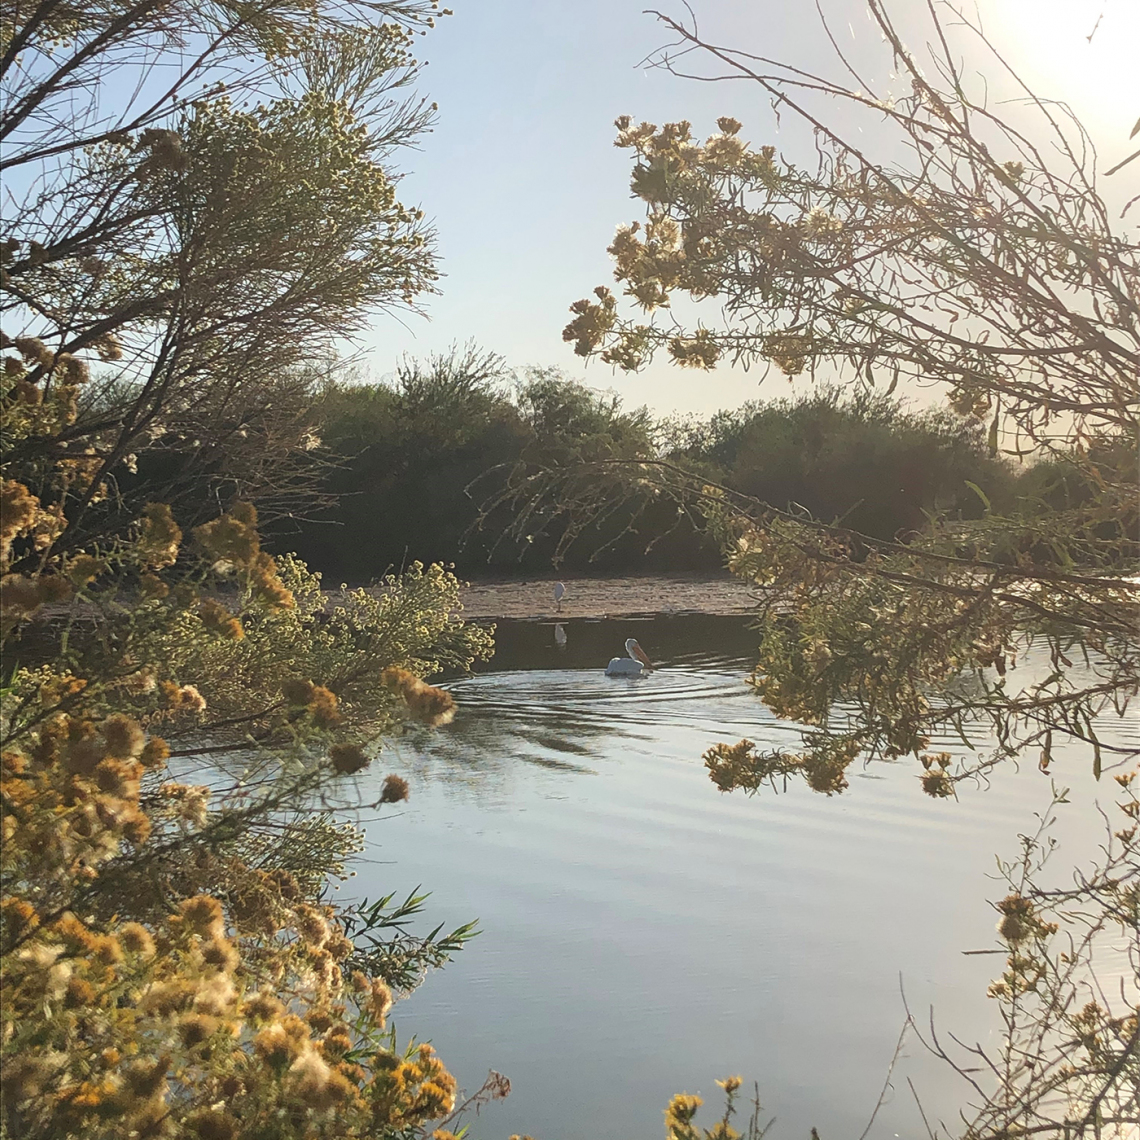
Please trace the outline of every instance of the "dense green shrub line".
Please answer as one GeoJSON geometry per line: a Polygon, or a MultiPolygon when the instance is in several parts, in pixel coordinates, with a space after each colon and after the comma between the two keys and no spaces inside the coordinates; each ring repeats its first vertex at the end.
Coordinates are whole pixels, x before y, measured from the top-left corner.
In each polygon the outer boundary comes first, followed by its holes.
{"type": "MultiPolygon", "coordinates": [[[[413,557],[452,562],[465,574],[531,572],[549,567],[558,529],[503,540],[506,504],[499,506],[494,527],[475,528],[479,509],[521,464],[569,465],[602,457],[665,458],[781,509],[801,510],[826,521],[842,519],[859,532],[886,539],[920,529],[930,511],[973,519],[991,505],[1008,507],[1033,484],[1034,495],[1051,481],[1032,468],[1023,473],[989,454],[983,427],[945,412],[913,412],[898,400],[872,393],[846,398],[829,388],[795,399],[755,401],[706,419],[654,418],[645,407],[627,411],[618,396],[584,387],[551,371],[507,372],[500,359],[469,350],[402,366],[392,383],[331,383],[318,399],[320,456],[330,462],[321,487],[332,501],[303,520],[288,520],[278,527],[279,541],[333,578],[364,581],[413,557]]],[[[598,571],[718,570],[723,561],[717,547],[667,500],[639,509],[632,502],[596,520],[573,545],[565,562],[568,569],[598,571]]]]}

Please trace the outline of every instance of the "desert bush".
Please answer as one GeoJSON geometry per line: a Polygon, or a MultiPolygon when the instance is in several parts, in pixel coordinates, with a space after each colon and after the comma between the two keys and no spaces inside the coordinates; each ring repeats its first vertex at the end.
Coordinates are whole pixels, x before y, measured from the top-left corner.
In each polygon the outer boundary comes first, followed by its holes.
{"type": "MultiPolygon", "coordinates": [[[[402,910],[403,933],[392,937],[392,908],[339,912],[326,892],[361,842],[343,809],[357,804],[382,740],[409,719],[438,722],[452,698],[423,677],[489,652],[489,637],[456,619],[458,582],[440,567],[412,564],[370,593],[349,593],[326,612],[317,577],[295,558],[274,559],[263,546],[254,496],[280,514],[308,474],[308,396],[324,361],[380,307],[411,305],[435,278],[429,235],[418,212],[397,201],[389,158],[429,123],[430,106],[400,93],[417,75],[411,36],[433,22],[433,3],[226,5],[178,0],[171,4],[17,5],[6,14],[2,39],[4,212],[0,491],[0,645],[3,649],[0,899],[0,1129],[5,1137],[411,1137],[453,1113],[456,1083],[428,1045],[398,1044],[385,1021],[395,995],[463,944],[471,929],[417,939],[406,928],[422,899],[402,910]]],[[[402,802],[410,788],[392,772],[372,796],[377,806],[402,802]]]]}
{"type": "Polygon", "coordinates": [[[1003,1054],[969,1058],[976,1102],[968,1137],[1124,1136],[1136,1120],[1136,881],[1134,740],[1103,741],[1103,721],[1130,716],[1140,684],[1136,637],[1140,537],[1136,474],[1140,363],[1140,248],[1099,187],[1095,148],[1068,109],[1029,91],[967,12],[953,4],[925,6],[922,49],[907,45],[887,3],[871,0],[869,14],[886,50],[881,71],[853,65],[825,27],[839,57],[837,77],[703,38],[695,22],[658,15],[674,41],[654,58],[661,68],[744,84],[813,134],[814,156],[803,166],[767,143],[752,146],[740,121],[726,114],[703,140],[686,120],[658,125],[618,118],[616,144],[631,154],[631,189],[645,216],[620,228],[609,250],[631,314],[607,285],[573,304],[564,337],[580,353],[632,371],[659,354],[696,371],[727,361],[864,388],[913,381],[943,394],[942,423],[984,426],[987,452],[1034,463],[1007,495],[972,487],[982,511],[938,510],[910,533],[886,535],[872,516],[843,517],[697,480],[675,463],[641,463],[628,476],[703,510],[723,539],[732,569],[762,596],[762,636],[752,684],[773,713],[803,725],[801,748],[766,752],[746,740],[709,749],[705,765],[721,790],[775,788],[794,778],[827,795],[842,792],[852,764],[909,757],[922,792],[941,799],[999,764],[1026,762],[1053,773],[1062,741],[1101,779],[1110,772],[1125,786],[1125,823],[1112,836],[1098,871],[1078,875],[1073,891],[1032,889],[1033,867],[999,907],[1010,969],[996,990],[1007,1029],[1003,1054]],[[1103,940],[1129,964],[1117,986],[1100,985],[1093,952],[1103,940]],[[1042,675],[1018,685],[1013,669],[1030,649],[1048,663],[1042,675]],[[959,760],[931,746],[941,732],[970,744],[959,760]],[[1018,107],[995,96],[989,82],[1008,84],[1018,107]]]}
{"type": "MultiPolygon", "coordinates": [[[[14,669],[3,694],[3,1043],[6,1134],[14,1136],[125,1135],[247,1136],[404,1135],[454,1109],[454,1082],[427,1045],[400,1052],[384,1021],[394,995],[462,945],[470,927],[436,939],[383,939],[391,913],[342,914],[325,900],[326,883],[358,848],[358,835],[335,812],[355,801],[353,774],[368,767],[383,736],[422,712],[408,685],[449,697],[419,680],[419,673],[466,666],[490,647],[487,635],[456,621],[457,582],[439,568],[413,567],[372,594],[354,593],[325,616],[317,579],[293,559],[279,567],[260,550],[253,508],[239,504],[195,535],[202,567],[197,577],[173,568],[180,539],[165,508],[153,507],[133,536],[100,556],[77,555],[6,598],[8,649],[40,605],[44,583],[50,583],[50,625],[35,632],[53,650],[40,663],[14,669]],[[393,688],[387,675],[395,670],[410,680],[393,688]],[[372,949],[358,952],[347,931],[372,949]],[[220,753],[228,764],[202,767],[220,753]]],[[[408,784],[393,774],[378,792],[378,805],[406,799],[408,784]]],[[[405,925],[421,899],[396,914],[405,925]]]]}

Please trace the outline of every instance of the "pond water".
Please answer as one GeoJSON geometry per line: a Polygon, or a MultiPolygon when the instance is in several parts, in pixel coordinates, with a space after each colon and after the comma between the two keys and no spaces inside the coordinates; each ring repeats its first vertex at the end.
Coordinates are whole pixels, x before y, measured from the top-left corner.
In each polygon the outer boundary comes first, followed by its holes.
{"type": "MultiPolygon", "coordinates": [[[[714,1079],[736,1073],[757,1084],[776,1137],[805,1138],[814,1124],[823,1140],[861,1136],[879,1096],[905,1016],[902,991],[917,1017],[972,1043],[997,1041],[996,1009],[984,992],[1003,959],[964,952],[994,947],[995,854],[1011,857],[1050,799],[1050,780],[1032,768],[1002,770],[987,787],[967,788],[957,801],[932,801],[920,792],[914,763],[877,764],[853,777],[848,793],[828,798],[794,786],[781,795],[723,795],[708,780],[699,756],[711,743],[741,739],[795,746],[797,729],[774,719],[743,682],[757,638],[743,620],[688,616],[640,621],[566,622],[562,649],[551,624],[501,624],[496,658],[482,673],[452,684],[460,711],[448,729],[402,738],[367,778],[398,770],[412,783],[412,799],[398,811],[366,823],[368,849],[357,864],[351,893],[370,896],[425,886],[429,920],[453,926],[477,916],[484,933],[395,1010],[398,1033],[432,1041],[466,1089],[477,1088],[491,1067],[509,1076],[514,1091],[471,1122],[473,1138],[528,1133],[542,1140],[631,1140],[662,1135],[662,1109],[675,1091],[702,1093],[710,1120],[721,1099],[714,1079]],[[601,668],[632,634],[662,667],[644,679],[606,678],[601,668]]],[[[960,1081],[911,1039],[868,1137],[925,1136],[908,1077],[932,1122],[953,1123],[966,1094],[960,1081]]],[[[1103,833],[1090,801],[1110,802],[1114,784],[1093,784],[1087,759],[1074,754],[1054,767],[1074,802],[1060,809],[1058,873],[1090,854],[1103,833]]],[[[1140,736],[1133,722],[1118,731],[1140,736]]]]}

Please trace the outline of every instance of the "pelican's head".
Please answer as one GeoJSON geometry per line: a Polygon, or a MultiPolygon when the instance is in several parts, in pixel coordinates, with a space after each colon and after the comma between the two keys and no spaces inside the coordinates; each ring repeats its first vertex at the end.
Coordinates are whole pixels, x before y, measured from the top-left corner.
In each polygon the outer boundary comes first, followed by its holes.
{"type": "Polygon", "coordinates": [[[639,661],[648,668],[653,668],[652,663],[640,646],[636,639],[630,638],[625,641],[626,652],[628,656],[639,661]]]}

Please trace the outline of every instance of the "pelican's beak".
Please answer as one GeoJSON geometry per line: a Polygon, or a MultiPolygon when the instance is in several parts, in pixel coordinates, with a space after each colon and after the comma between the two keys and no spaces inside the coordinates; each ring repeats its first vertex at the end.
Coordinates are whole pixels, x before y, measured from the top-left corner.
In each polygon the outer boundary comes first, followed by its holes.
{"type": "Polygon", "coordinates": [[[638,643],[635,642],[632,648],[634,656],[649,669],[653,668],[652,663],[638,643]]]}

